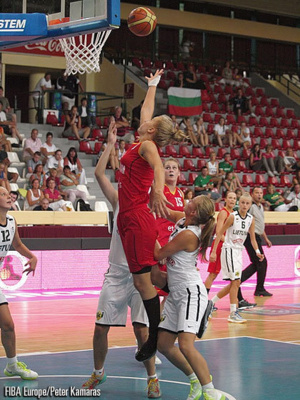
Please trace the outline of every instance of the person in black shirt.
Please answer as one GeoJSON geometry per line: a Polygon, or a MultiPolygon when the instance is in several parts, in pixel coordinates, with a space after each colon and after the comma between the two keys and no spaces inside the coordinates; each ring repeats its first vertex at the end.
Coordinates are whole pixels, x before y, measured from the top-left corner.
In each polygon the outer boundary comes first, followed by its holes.
{"type": "Polygon", "coordinates": [[[57,83],[57,88],[60,89],[65,90],[70,92],[62,93],[61,100],[63,104],[64,102],[68,103],[68,109],[70,110],[73,105],[75,105],[76,94],[78,91],[78,86],[83,93],[84,90],[79,79],[74,75],[69,75],[69,76],[65,74],[65,71],[62,71],[62,75],[58,78],[57,83]]]}
{"type": "Polygon", "coordinates": [[[229,100],[229,105],[233,105],[233,109],[234,113],[238,116],[240,116],[245,113],[249,110],[249,101],[243,94],[243,93],[242,89],[238,89],[237,94],[237,95],[229,100]]]}

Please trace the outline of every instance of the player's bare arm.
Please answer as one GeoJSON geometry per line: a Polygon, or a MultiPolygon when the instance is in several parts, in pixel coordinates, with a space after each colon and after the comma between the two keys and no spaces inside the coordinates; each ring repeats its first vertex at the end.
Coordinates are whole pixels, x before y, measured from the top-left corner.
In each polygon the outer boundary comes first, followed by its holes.
{"type": "Polygon", "coordinates": [[[217,235],[215,241],[210,257],[209,261],[211,262],[215,262],[216,260],[216,250],[219,243],[222,237],[228,228],[233,225],[234,220],[234,216],[231,214],[217,235]]]}
{"type": "Polygon", "coordinates": [[[32,272],[34,277],[37,262],[37,258],[31,252],[22,242],[19,236],[17,225],[16,224],[16,229],[13,242],[12,243],[15,250],[25,257],[28,258],[28,262],[24,265],[29,265],[29,267],[22,272],[27,274],[27,275],[31,272],[32,272]]]}
{"type": "Polygon", "coordinates": [[[164,246],[159,249],[159,248],[155,246],[154,257],[157,261],[171,256],[176,253],[180,251],[184,251],[191,252],[198,248],[199,244],[199,240],[196,235],[192,231],[187,230],[180,233],[164,246]]]}
{"type": "MultiPolygon", "coordinates": [[[[155,102],[156,86],[149,86],[143,105],[141,109],[141,114],[140,125],[141,125],[145,122],[151,120],[154,110],[155,102]]],[[[154,75],[151,72],[150,77],[145,77],[148,81],[148,85],[151,85],[151,82],[155,83],[155,80],[163,74],[163,70],[161,69],[162,70],[157,70],[154,75]]]]}
{"type": "Polygon", "coordinates": [[[112,120],[109,127],[107,141],[107,145],[100,158],[95,169],[94,173],[98,183],[104,194],[112,206],[115,211],[118,200],[118,192],[114,188],[109,180],[105,174],[107,164],[109,160],[111,151],[114,147],[117,139],[117,130],[116,125],[114,120],[112,120]]]}

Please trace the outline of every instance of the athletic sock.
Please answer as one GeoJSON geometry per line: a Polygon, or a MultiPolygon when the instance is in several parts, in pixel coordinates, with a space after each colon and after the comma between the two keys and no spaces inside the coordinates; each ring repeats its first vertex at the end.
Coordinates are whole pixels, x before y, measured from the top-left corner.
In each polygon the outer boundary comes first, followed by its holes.
{"type": "Polygon", "coordinates": [[[148,382],[152,379],[157,379],[157,375],[156,374],[154,375],[149,376],[148,374],[147,378],[147,382],[148,382]]]}
{"type": "Polygon", "coordinates": [[[157,339],[157,330],[160,320],[160,306],[159,297],[157,294],[154,298],[146,300],[143,300],[143,301],[148,318],[149,322],[149,339],[152,338],[157,339]]]}
{"type": "Polygon", "coordinates": [[[188,377],[190,381],[197,380],[198,380],[198,379],[195,373],[193,373],[187,376],[188,377]]]}
{"type": "Polygon", "coordinates": [[[103,373],[104,369],[104,367],[98,370],[96,369],[94,369],[94,373],[97,375],[101,375],[103,373]]]}
{"type": "Polygon", "coordinates": [[[230,304],[230,313],[236,312],[236,304],[230,304]]]}
{"type": "Polygon", "coordinates": [[[212,301],[214,304],[221,299],[216,295],[212,298],[212,301]]]}
{"type": "Polygon", "coordinates": [[[211,382],[207,384],[202,386],[204,392],[208,389],[213,389],[214,387],[213,382],[212,384],[212,380],[211,382]]]}
{"type": "Polygon", "coordinates": [[[18,362],[17,357],[16,355],[15,357],[9,358],[7,358],[7,363],[8,365],[12,365],[18,362]]]}
{"type": "Polygon", "coordinates": [[[208,295],[210,291],[210,288],[206,288],[207,292],[208,295]]]}

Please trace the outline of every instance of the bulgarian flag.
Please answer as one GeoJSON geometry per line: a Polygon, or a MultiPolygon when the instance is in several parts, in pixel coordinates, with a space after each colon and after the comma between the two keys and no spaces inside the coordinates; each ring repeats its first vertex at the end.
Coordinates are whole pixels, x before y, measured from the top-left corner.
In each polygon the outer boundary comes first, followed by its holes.
{"type": "Polygon", "coordinates": [[[168,90],[168,112],[171,116],[173,114],[177,116],[193,116],[201,114],[202,112],[201,90],[197,89],[170,87],[168,90]]]}

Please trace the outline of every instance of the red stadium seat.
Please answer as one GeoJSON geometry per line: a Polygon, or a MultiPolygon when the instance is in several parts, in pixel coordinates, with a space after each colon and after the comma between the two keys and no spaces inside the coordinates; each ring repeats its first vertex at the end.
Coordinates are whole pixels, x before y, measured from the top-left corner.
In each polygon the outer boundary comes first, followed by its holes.
{"type": "Polygon", "coordinates": [[[271,98],[270,103],[272,107],[279,107],[279,100],[276,98],[271,98]]]}
{"type": "Polygon", "coordinates": [[[209,111],[208,103],[203,101],[202,102],[202,112],[208,113],[209,111]]]}
{"type": "Polygon", "coordinates": [[[230,151],[231,157],[232,160],[236,159],[240,159],[241,155],[240,157],[240,150],[237,148],[231,148],[231,153],[230,151]]]}
{"type": "Polygon", "coordinates": [[[210,102],[210,98],[208,93],[207,90],[201,90],[201,96],[202,102],[207,101],[205,102],[210,102]]]}
{"type": "Polygon", "coordinates": [[[261,149],[265,149],[266,147],[269,143],[267,139],[265,138],[261,138],[260,141],[260,147],[261,149]]]}
{"type": "Polygon", "coordinates": [[[256,174],[255,179],[255,185],[257,185],[265,187],[267,186],[267,182],[265,178],[265,175],[263,174],[256,174]]]}
{"type": "Polygon", "coordinates": [[[224,91],[225,94],[228,94],[233,95],[234,94],[233,89],[231,85],[226,85],[224,91]]]}
{"type": "Polygon", "coordinates": [[[255,115],[260,116],[264,116],[264,112],[261,106],[256,106],[255,109],[255,115]]]}
{"type": "Polygon", "coordinates": [[[174,71],[169,70],[168,72],[167,70],[167,79],[172,80],[176,81],[174,80],[176,80],[176,75],[174,71]]]}
{"type": "Polygon", "coordinates": [[[296,151],[300,150],[300,140],[296,138],[295,138],[293,142],[293,150],[296,151]]]}
{"type": "Polygon", "coordinates": [[[180,156],[190,158],[192,156],[190,152],[188,147],[185,145],[181,145],[179,148],[179,154],[180,156]]]}
{"type": "Polygon", "coordinates": [[[285,136],[283,129],[277,128],[276,131],[275,136],[277,139],[284,138],[285,136]]]}
{"type": "Polygon", "coordinates": [[[280,125],[282,128],[287,128],[291,127],[289,125],[289,121],[285,118],[281,118],[280,125]]]}
{"type": "Polygon", "coordinates": [[[283,187],[291,187],[292,185],[292,183],[287,175],[281,175],[280,182],[280,186],[283,187]]]}
{"type": "Polygon", "coordinates": [[[174,145],[167,145],[165,148],[165,154],[168,156],[176,158],[181,157],[177,154],[176,147],[175,149],[174,145]]]}
{"type": "Polygon", "coordinates": [[[296,134],[294,130],[290,129],[287,129],[286,138],[288,139],[292,139],[296,138],[296,134]]]}
{"type": "Polygon", "coordinates": [[[252,116],[249,117],[248,125],[251,126],[256,126],[258,125],[258,121],[257,121],[256,117],[252,116]]]}
{"type": "Polygon", "coordinates": [[[206,160],[200,159],[198,159],[197,164],[196,172],[197,171],[201,171],[202,167],[205,166],[206,166],[206,160]]]}
{"type": "Polygon", "coordinates": [[[274,151],[276,149],[280,149],[281,147],[280,143],[278,139],[272,139],[271,143],[273,147],[274,151]]]}
{"type": "Polygon", "coordinates": [[[290,147],[292,147],[291,141],[287,139],[283,139],[282,143],[282,147],[284,151],[285,150],[290,147]]]}
{"type": "Polygon", "coordinates": [[[252,87],[250,86],[248,87],[247,87],[245,91],[245,95],[249,97],[250,96],[251,96],[255,97],[255,93],[252,87]]]}
{"type": "Polygon", "coordinates": [[[199,147],[193,147],[192,150],[192,154],[194,158],[201,158],[205,155],[204,154],[201,148],[199,147]]]}
{"type": "Polygon", "coordinates": [[[146,68],[150,68],[151,70],[152,66],[152,62],[150,58],[144,58],[143,61],[143,67],[146,68]]]}
{"type": "Polygon", "coordinates": [[[93,152],[93,150],[92,149],[89,141],[81,141],[79,145],[79,151],[81,152],[85,152],[87,154],[92,154],[93,152]]]}
{"type": "Polygon", "coordinates": [[[226,120],[226,124],[228,125],[232,124],[236,124],[236,120],[234,115],[230,114],[228,114],[226,120]]]}
{"type": "Polygon", "coordinates": [[[291,118],[295,119],[296,117],[294,113],[294,110],[292,109],[287,109],[286,112],[286,116],[289,120],[291,118]]]}
{"type": "Polygon", "coordinates": [[[137,67],[141,69],[142,68],[142,64],[140,60],[137,58],[133,58],[132,60],[132,64],[137,67]]]}
{"type": "Polygon", "coordinates": [[[274,132],[272,128],[266,128],[265,130],[265,134],[264,136],[268,138],[273,137],[275,136],[274,132]]]}
{"type": "Polygon", "coordinates": [[[278,119],[274,117],[271,117],[270,122],[270,126],[275,127],[276,127],[276,128],[280,126],[279,123],[278,119]]]}
{"type": "Polygon", "coordinates": [[[219,114],[216,113],[214,117],[214,123],[216,123],[217,124],[222,116],[223,115],[219,114]]]}
{"type": "Polygon", "coordinates": [[[204,113],[203,116],[203,121],[209,123],[213,123],[212,115],[209,113],[204,113]]]}
{"type": "Polygon", "coordinates": [[[190,159],[184,159],[182,170],[183,171],[189,171],[187,170],[193,171],[195,170],[195,166],[192,160],[190,159]]]}
{"type": "Polygon", "coordinates": [[[277,107],[276,112],[276,117],[279,118],[285,118],[285,116],[284,109],[281,107],[277,107]]]}
{"type": "Polygon", "coordinates": [[[95,154],[99,154],[100,151],[102,146],[102,142],[95,142],[94,148],[94,152],[95,154]]]}
{"type": "Polygon", "coordinates": [[[250,186],[250,187],[254,186],[254,181],[253,183],[252,175],[248,174],[243,174],[242,182],[242,186],[250,186]]]}
{"type": "Polygon", "coordinates": [[[217,84],[215,84],[214,87],[214,93],[216,94],[220,93],[218,94],[223,94],[223,90],[222,86],[221,86],[217,84]]]}
{"type": "Polygon", "coordinates": [[[181,185],[187,185],[187,181],[183,172],[180,172],[180,174],[178,180],[178,184],[181,185]]]}
{"type": "Polygon", "coordinates": [[[271,184],[275,186],[275,187],[279,187],[280,184],[276,176],[272,177],[269,176],[268,179],[268,184],[271,184]]]}
{"type": "Polygon", "coordinates": [[[250,151],[251,153],[250,149],[243,149],[242,154],[242,160],[249,160],[250,156],[250,151]]]}
{"type": "Polygon", "coordinates": [[[262,129],[259,127],[255,127],[254,132],[254,136],[257,137],[263,137],[264,135],[262,129]]]}
{"type": "Polygon", "coordinates": [[[245,161],[241,160],[237,160],[235,171],[238,172],[243,172],[247,170],[246,164],[245,161]]]}
{"type": "Polygon", "coordinates": [[[291,121],[291,128],[296,129],[298,129],[300,127],[299,124],[298,120],[294,119],[291,121]]]}
{"type": "Polygon", "coordinates": [[[261,88],[257,88],[256,91],[256,95],[257,97],[261,97],[265,96],[264,90],[261,88]]]}
{"type": "Polygon", "coordinates": [[[189,180],[188,184],[193,185],[194,185],[194,182],[197,177],[198,177],[198,173],[191,172],[190,174],[189,172],[189,180]]]}
{"type": "Polygon", "coordinates": [[[220,93],[218,97],[218,103],[226,103],[227,99],[225,95],[226,94],[220,93]]]}
{"type": "Polygon", "coordinates": [[[211,103],[210,112],[213,113],[218,113],[220,112],[220,108],[218,103],[217,102],[213,102],[211,103]]]}
{"type": "Polygon", "coordinates": [[[241,115],[242,116],[238,116],[237,120],[238,124],[240,124],[244,122],[246,123],[247,122],[245,116],[241,115]]]}
{"type": "Polygon", "coordinates": [[[92,132],[92,138],[95,139],[99,139],[97,140],[103,139],[101,140],[105,139],[103,137],[102,131],[99,129],[93,129],[92,132]]]}
{"type": "Polygon", "coordinates": [[[217,152],[217,158],[219,159],[223,159],[224,155],[227,151],[225,148],[219,148],[217,152]]]}
{"type": "Polygon", "coordinates": [[[269,107],[266,107],[265,113],[266,117],[272,117],[274,116],[274,112],[272,107],[268,106],[269,107]]]}
{"type": "Polygon", "coordinates": [[[174,65],[172,61],[166,61],[166,68],[164,69],[169,70],[174,70],[174,65]]]}
{"type": "Polygon", "coordinates": [[[269,125],[269,123],[266,117],[261,116],[259,120],[259,126],[264,127],[268,127],[269,125]]]}
{"type": "Polygon", "coordinates": [[[253,106],[259,106],[259,102],[257,98],[256,97],[252,97],[251,100],[252,107],[253,106]]]}
{"type": "Polygon", "coordinates": [[[265,95],[261,97],[260,101],[260,105],[263,107],[269,107],[269,103],[267,98],[265,95]]]}

